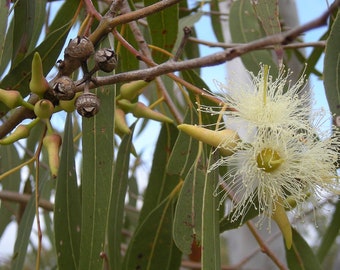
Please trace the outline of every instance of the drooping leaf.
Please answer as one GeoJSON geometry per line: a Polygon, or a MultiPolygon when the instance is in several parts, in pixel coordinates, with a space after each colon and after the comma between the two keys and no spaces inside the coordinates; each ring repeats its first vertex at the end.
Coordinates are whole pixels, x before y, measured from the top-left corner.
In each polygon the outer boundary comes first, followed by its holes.
{"type": "Polygon", "coordinates": [[[3,63],[9,63],[7,62],[3,62],[3,57],[5,49],[4,43],[5,41],[7,28],[8,20],[8,10],[7,1],[5,0],[0,0],[0,45],[1,43],[0,52],[0,74],[2,74],[2,69],[3,63]]]}
{"type": "Polygon", "coordinates": [[[338,12],[335,20],[333,23],[326,45],[324,63],[324,84],[329,107],[332,113],[338,116],[340,115],[340,48],[339,44],[340,36],[340,12],[338,12]]]}
{"type": "Polygon", "coordinates": [[[195,162],[186,176],[183,186],[179,195],[178,201],[176,206],[174,222],[173,237],[177,247],[185,254],[190,254],[193,241],[201,242],[202,228],[202,218],[203,198],[205,174],[198,162],[195,162]]]}
{"type": "Polygon", "coordinates": [[[286,257],[288,265],[290,270],[321,270],[322,268],[317,258],[310,247],[299,233],[294,229],[293,230],[293,244],[290,250],[286,249],[286,257]]]}
{"type": "Polygon", "coordinates": [[[35,7],[35,1],[25,0],[21,0],[16,2],[14,6],[14,27],[13,46],[12,65],[11,69],[13,69],[25,56],[28,50],[32,37],[34,27],[35,7]]]}
{"type": "MultiPolygon", "coordinates": [[[[171,52],[175,44],[177,36],[178,30],[178,3],[166,9],[151,15],[146,18],[148,22],[149,30],[151,35],[152,41],[152,45],[156,46],[165,50],[171,52]]],[[[169,58],[168,56],[156,51],[152,53],[156,62],[159,63],[163,62],[169,58]]],[[[159,1],[151,0],[144,0],[144,5],[148,6],[159,1]]]]}
{"type": "MultiPolygon", "coordinates": [[[[35,209],[36,205],[35,204],[36,197],[32,195],[27,204],[24,213],[22,217],[18,228],[17,237],[15,242],[11,264],[11,270],[22,270],[25,262],[27,251],[28,246],[32,229],[34,219],[36,214],[35,209]]],[[[43,189],[46,182],[49,178],[49,173],[45,172],[44,174],[40,176],[39,183],[39,193],[43,189]]]]}
{"type": "MultiPolygon", "coordinates": [[[[203,194],[202,215],[202,228],[201,232],[202,234],[201,238],[202,252],[202,269],[206,269],[217,270],[221,269],[220,247],[219,228],[219,213],[217,209],[219,202],[219,198],[213,195],[214,191],[217,188],[219,176],[216,170],[208,174],[206,170],[205,171],[204,176],[205,174],[203,194]]],[[[214,154],[210,154],[209,159],[209,164],[215,157],[216,153],[214,154]]]]}
{"type": "Polygon", "coordinates": [[[181,254],[175,245],[172,239],[172,229],[174,205],[174,194],[172,194],[159,203],[146,217],[136,230],[131,240],[124,260],[123,269],[127,270],[134,269],[157,270],[161,269],[164,270],[169,270],[178,269],[181,261],[181,254]]]}
{"type": "Polygon", "coordinates": [[[83,162],[81,186],[82,194],[82,216],[81,247],[87,247],[80,249],[80,256],[79,269],[85,270],[100,269],[103,267],[103,260],[99,255],[105,248],[106,236],[106,232],[110,199],[113,189],[114,144],[114,115],[115,93],[115,88],[107,86],[98,88],[96,92],[101,101],[100,110],[97,115],[91,118],[82,118],[83,136],[82,140],[83,158],[83,162]]]}
{"type": "MultiPolygon", "coordinates": [[[[211,24],[215,35],[218,42],[224,42],[224,38],[222,24],[223,15],[221,14],[211,14],[210,18],[211,20],[211,24]]],[[[219,6],[220,2],[218,0],[214,0],[210,2],[210,8],[211,12],[215,12],[219,13],[220,12],[220,8],[219,6]]]]}
{"type": "Polygon", "coordinates": [[[160,203],[167,197],[178,183],[179,181],[179,175],[174,175],[168,174],[166,170],[170,155],[173,149],[174,144],[178,134],[177,128],[172,125],[164,124],[160,132],[156,146],[151,170],[147,188],[145,192],[143,206],[140,213],[140,221],[144,220],[145,217],[160,203]]]}
{"type": "Polygon", "coordinates": [[[111,270],[120,270],[122,261],[121,254],[122,231],[123,227],[124,213],[124,207],[129,177],[128,175],[129,171],[129,164],[131,152],[132,143],[132,139],[133,131],[128,135],[124,136],[119,148],[116,161],[114,174],[113,181],[112,192],[112,196],[110,202],[109,214],[108,221],[108,238],[109,260],[111,270]]]}
{"type": "Polygon", "coordinates": [[[340,201],[336,204],[336,208],[334,212],[332,217],[333,217],[325,233],[322,238],[322,241],[317,251],[317,256],[320,262],[323,262],[330,249],[334,243],[339,233],[340,227],[340,218],[339,220],[340,212],[340,201]]]}
{"type": "Polygon", "coordinates": [[[41,36],[43,29],[43,27],[46,22],[47,16],[46,17],[47,9],[47,0],[41,0],[39,1],[35,1],[35,9],[34,16],[35,14],[34,21],[34,26],[32,34],[32,36],[29,48],[28,47],[28,52],[32,52],[36,46],[40,36],[41,36]]]}
{"type": "MultiPolygon", "coordinates": [[[[186,175],[194,162],[197,154],[198,146],[198,141],[194,139],[185,133],[184,132],[180,132],[170,156],[167,168],[167,172],[170,174],[174,174],[179,175],[182,177],[186,177],[186,175]]],[[[198,121],[196,112],[190,108],[187,111],[184,121],[184,123],[191,124],[196,124],[198,121]]]]}
{"type": "Polygon", "coordinates": [[[80,195],[80,191],[77,184],[77,177],[75,169],[75,159],[72,129],[72,115],[68,114],[65,125],[65,129],[62,147],[61,158],[60,157],[61,163],[59,169],[55,198],[54,221],[55,240],[59,269],[78,269],[80,248],[81,214],[80,195]]]}
{"type": "MultiPolygon", "coordinates": [[[[246,0],[234,1],[230,10],[229,20],[230,32],[232,39],[233,43],[248,43],[255,40],[263,37],[262,29],[251,5],[251,1],[246,0]]],[[[265,64],[271,67],[271,72],[274,78],[277,77],[278,70],[272,56],[271,52],[264,50],[247,53],[241,56],[242,61],[246,68],[256,74],[260,71],[260,63],[265,64]]]]}
{"type": "MultiPolygon", "coordinates": [[[[268,36],[270,35],[277,34],[281,32],[281,25],[280,21],[279,14],[278,0],[271,1],[259,0],[257,1],[252,1],[252,4],[254,8],[257,17],[261,23],[261,25],[265,32],[268,36]]],[[[283,51],[282,46],[279,44],[274,47],[277,57],[278,60],[282,62],[283,55],[283,51]]]]}
{"type": "MultiPolygon", "coordinates": [[[[0,146],[0,175],[3,173],[8,171],[14,167],[20,164],[20,160],[18,152],[14,145],[10,145],[6,146],[0,146]]],[[[1,201],[0,208],[0,238],[8,224],[12,221],[12,216],[16,215],[17,208],[18,208],[16,203],[12,203],[7,201],[1,201]]],[[[20,171],[15,171],[1,181],[1,186],[3,191],[15,192],[19,192],[20,182],[20,171]]]]}

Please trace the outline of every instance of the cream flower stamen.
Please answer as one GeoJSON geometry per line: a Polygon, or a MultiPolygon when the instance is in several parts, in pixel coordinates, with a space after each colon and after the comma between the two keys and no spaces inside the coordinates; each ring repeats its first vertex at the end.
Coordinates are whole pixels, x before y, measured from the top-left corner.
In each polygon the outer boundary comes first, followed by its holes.
{"type": "MultiPolygon", "coordinates": [[[[232,129],[236,127],[237,132],[245,131],[246,137],[234,142],[233,152],[227,156],[222,156],[215,163],[211,164],[208,171],[214,170],[222,166],[228,166],[228,172],[220,178],[220,187],[215,190],[215,196],[221,196],[221,205],[227,198],[231,199],[229,204],[230,220],[243,222],[244,217],[251,207],[257,208],[260,218],[258,224],[262,224],[263,220],[274,216],[278,207],[282,210],[295,208],[297,214],[301,215],[302,203],[309,199],[314,203],[329,194],[340,194],[340,189],[337,172],[340,147],[339,130],[321,132],[321,125],[325,123],[326,115],[324,111],[310,113],[310,108],[304,105],[311,103],[310,91],[299,92],[304,86],[304,77],[300,78],[295,84],[290,84],[287,73],[281,72],[276,79],[270,76],[268,67],[263,65],[257,77],[251,74],[251,80],[247,83],[232,82],[228,87],[226,93],[220,97],[225,104],[220,105],[234,108],[230,111],[218,110],[218,107],[212,107],[200,105],[199,110],[204,112],[226,116],[223,123],[218,123],[222,130],[226,128],[232,129]]],[[[223,147],[223,141],[217,148],[223,147]]]]}

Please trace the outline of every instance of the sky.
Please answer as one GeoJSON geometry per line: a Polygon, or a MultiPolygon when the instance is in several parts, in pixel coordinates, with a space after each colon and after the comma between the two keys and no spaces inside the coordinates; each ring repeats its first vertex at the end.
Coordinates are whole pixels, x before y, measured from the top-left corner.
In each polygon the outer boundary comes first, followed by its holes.
{"type": "MultiPolygon", "coordinates": [[[[311,20],[317,17],[327,8],[327,4],[326,0],[310,0],[306,6],[306,0],[296,0],[300,23],[302,24],[311,20]]],[[[0,241],[0,266],[2,260],[12,254],[16,232],[16,226],[14,223],[8,227],[0,241]]],[[[216,80],[223,81],[227,76],[224,64],[219,66],[203,69],[202,73],[202,77],[212,90],[215,86],[212,81],[216,80]]],[[[149,160],[151,161],[153,157],[153,149],[151,146],[155,144],[150,140],[150,136],[149,132],[143,132],[135,143],[137,152],[144,151],[143,159],[149,160]]],[[[316,103],[314,104],[315,108],[323,108],[328,109],[327,101],[324,92],[323,82],[315,77],[311,77],[311,85],[313,90],[316,103]]],[[[213,42],[216,41],[211,28],[209,19],[207,16],[203,16],[197,24],[196,27],[199,38],[206,39],[213,42]]],[[[316,30],[310,31],[304,35],[304,41],[316,41],[325,32],[325,27],[316,30]]],[[[201,46],[201,51],[203,55],[207,55],[221,50],[204,46],[201,46]]],[[[149,171],[150,164],[144,164],[142,168],[141,174],[146,173],[149,171]]],[[[160,128],[160,124],[156,123],[150,127],[155,135],[156,130],[160,128]]],[[[318,64],[317,69],[322,71],[322,59],[318,64]]],[[[142,183],[141,189],[145,188],[145,184],[142,183]]],[[[307,49],[307,55],[311,50],[307,49]]]]}

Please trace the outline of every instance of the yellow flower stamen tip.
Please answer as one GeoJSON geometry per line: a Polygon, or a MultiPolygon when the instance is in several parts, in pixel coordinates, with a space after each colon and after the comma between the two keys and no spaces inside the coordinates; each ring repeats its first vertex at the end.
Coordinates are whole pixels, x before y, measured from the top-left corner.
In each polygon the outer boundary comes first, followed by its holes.
{"type": "Polygon", "coordinates": [[[258,168],[259,168],[266,172],[272,172],[279,168],[283,161],[277,151],[274,150],[269,148],[264,148],[257,156],[256,160],[258,168]]]}

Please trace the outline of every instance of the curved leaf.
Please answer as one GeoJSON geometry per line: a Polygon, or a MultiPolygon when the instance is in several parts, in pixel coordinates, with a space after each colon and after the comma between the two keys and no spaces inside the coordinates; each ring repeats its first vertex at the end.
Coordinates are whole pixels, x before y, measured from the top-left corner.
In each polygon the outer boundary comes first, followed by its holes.
{"type": "Polygon", "coordinates": [[[331,31],[327,40],[325,52],[324,65],[324,84],[327,98],[330,109],[332,113],[338,116],[340,115],[340,48],[339,44],[340,36],[340,12],[338,12],[335,20],[333,23],[331,31]]]}
{"type": "MultiPolygon", "coordinates": [[[[233,2],[230,10],[229,21],[230,31],[233,43],[248,43],[252,41],[263,37],[262,29],[252,7],[251,1],[247,0],[241,0],[233,2]]],[[[276,67],[276,63],[273,61],[271,52],[264,50],[247,53],[241,56],[242,61],[246,68],[256,74],[260,71],[260,63],[265,64],[271,67],[271,72],[273,77],[277,77],[278,71],[276,67]]]]}
{"type": "Polygon", "coordinates": [[[103,267],[103,260],[99,255],[105,248],[107,223],[108,219],[110,200],[113,190],[114,142],[114,115],[115,93],[115,88],[107,86],[98,88],[96,92],[101,101],[100,110],[97,115],[91,118],[82,118],[83,136],[82,140],[83,158],[83,162],[81,186],[82,194],[82,217],[81,246],[87,248],[81,248],[80,255],[79,269],[85,270],[100,269],[103,267]]]}
{"type": "Polygon", "coordinates": [[[128,178],[130,156],[131,152],[132,143],[133,127],[132,132],[128,135],[124,136],[119,148],[118,152],[115,166],[115,170],[113,180],[112,193],[110,203],[108,222],[108,238],[109,260],[111,270],[117,270],[121,269],[121,248],[122,236],[121,232],[123,228],[124,212],[124,206],[129,177],[128,178]]]}
{"type": "MultiPolygon", "coordinates": [[[[178,3],[166,9],[151,15],[146,18],[148,22],[149,30],[151,35],[152,41],[152,45],[153,45],[168,51],[171,52],[174,45],[176,41],[178,29],[178,3]]],[[[163,62],[169,58],[168,56],[156,51],[152,53],[156,62],[159,63],[163,62]]],[[[148,6],[159,1],[151,0],[144,0],[144,5],[148,6]]]]}
{"type": "Polygon", "coordinates": [[[65,130],[62,147],[61,157],[61,161],[57,180],[57,184],[55,196],[54,223],[55,239],[56,249],[58,256],[58,265],[59,269],[78,269],[80,246],[81,214],[80,195],[80,191],[77,184],[77,177],[75,169],[75,159],[72,129],[72,115],[68,113],[65,125],[65,130]]]}
{"type": "MultiPolygon", "coordinates": [[[[4,172],[9,170],[20,163],[20,160],[18,152],[14,145],[9,145],[7,146],[0,146],[0,175],[4,172]]],[[[12,216],[16,214],[17,207],[16,203],[7,202],[5,201],[1,201],[0,208],[0,238],[3,233],[6,227],[12,220],[12,216]]],[[[19,192],[20,182],[20,171],[15,171],[7,177],[1,181],[2,190],[6,191],[19,192]]]]}
{"type": "Polygon", "coordinates": [[[175,245],[172,239],[172,230],[174,198],[170,196],[163,200],[156,208],[151,211],[139,226],[130,242],[128,250],[127,250],[123,268],[127,270],[134,269],[157,270],[161,269],[164,270],[169,270],[178,269],[181,261],[181,254],[175,245]]]}
{"type": "Polygon", "coordinates": [[[321,270],[322,268],[317,258],[310,247],[306,242],[300,235],[296,230],[292,229],[293,233],[293,245],[291,249],[286,249],[286,256],[288,265],[290,270],[321,270]]]}

